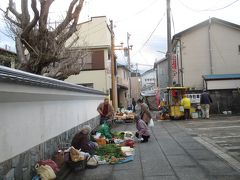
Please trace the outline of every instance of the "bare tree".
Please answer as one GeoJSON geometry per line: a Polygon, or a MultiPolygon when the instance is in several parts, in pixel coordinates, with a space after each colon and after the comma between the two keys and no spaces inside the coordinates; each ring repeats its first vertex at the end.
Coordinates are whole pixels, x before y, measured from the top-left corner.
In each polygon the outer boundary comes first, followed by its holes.
{"type": "Polygon", "coordinates": [[[16,36],[16,46],[19,63],[19,69],[36,74],[40,74],[62,80],[73,74],[78,74],[81,69],[83,58],[87,56],[85,51],[77,50],[77,54],[68,52],[65,43],[77,29],[77,25],[79,17],[84,1],[85,0],[72,0],[68,8],[66,16],[60,24],[54,29],[48,27],[48,22],[49,10],[54,0],[39,0],[40,5],[38,9],[37,0],[31,0],[31,8],[34,14],[32,18],[31,18],[28,7],[28,0],[21,0],[21,12],[17,11],[15,4],[13,0],[9,0],[9,4],[6,11],[4,11],[6,19],[11,30],[16,36]],[[25,54],[27,49],[28,55],[25,54]]]}

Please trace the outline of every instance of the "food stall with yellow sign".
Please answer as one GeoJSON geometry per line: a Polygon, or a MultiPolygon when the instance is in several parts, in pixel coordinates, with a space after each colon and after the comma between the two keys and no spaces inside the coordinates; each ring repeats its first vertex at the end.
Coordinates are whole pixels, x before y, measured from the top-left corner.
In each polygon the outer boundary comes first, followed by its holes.
{"type": "MultiPolygon", "coordinates": [[[[181,105],[181,101],[183,97],[184,94],[187,94],[187,91],[190,89],[187,87],[167,87],[167,95],[166,93],[167,98],[167,102],[169,118],[172,119],[182,119],[184,116],[184,111],[182,106],[181,105]]],[[[196,110],[192,107],[191,106],[190,113],[190,114],[196,110]]]]}

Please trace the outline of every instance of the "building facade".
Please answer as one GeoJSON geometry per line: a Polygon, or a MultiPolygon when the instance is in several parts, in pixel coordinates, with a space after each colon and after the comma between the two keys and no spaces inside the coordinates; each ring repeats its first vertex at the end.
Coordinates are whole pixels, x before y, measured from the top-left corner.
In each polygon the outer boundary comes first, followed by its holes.
{"type": "Polygon", "coordinates": [[[140,98],[141,88],[141,77],[140,73],[136,72],[132,72],[131,75],[130,79],[131,87],[131,98],[134,98],[135,100],[135,101],[140,98]]]}
{"type": "Polygon", "coordinates": [[[154,67],[156,70],[157,86],[159,90],[161,100],[164,96],[164,92],[168,86],[168,63],[167,58],[164,58],[159,60],[154,63],[154,67]]]}
{"type": "Polygon", "coordinates": [[[185,86],[191,87],[195,89],[204,89],[202,76],[210,74],[232,74],[240,72],[240,26],[220,19],[214,18],[210,19],[205,21],[181,32],[173,36],[173,53],[176,58],[177,70],[179,74],[176,83],[185,86]]]}
{"type": "Polygon", "coordinates": [[[129,89],[130,85],[129,70],[126,66],[118,64],[117,67],[117,85],[118,103],[118,107],[124,107],[126,110],[129,105],[130,101],[130,91],[129,93],[130,87],[129,89]]]}
{"type": "Polygon", "coordinates": [[[111,33],[107,23],[107,18],[104,16],[97,17],[92,17],[91,20],[80,24],[77,27],[77,32],[73,34],[71,38],[66,42],[66,46],[72,51],[84,50],[88,52],[88,56],[82,63],[83,66],[81,72],[77,75],[73,75],[66,79],[65,81],[73,83],[90,87],[104,92],[110,95],[111,89],[111,33]]]}
{"type": "Polygon", "coordinates": [[[156,88],[157,83],[156,79],[157,81],[156,75],[156,71],[153,67],[153,69],[148,70],[141,75],[141,91],[146,92],[150,91],[154,91],[156,88]]]}
{"type": "Polygon", "coordinates": [[[177,74],[175,77],[178,85],[190,87],[193,91],[199,91],[203,89],[207,89],[211,95],[213,100],[211,111],[213,113],[221,113],[226,110],[235,113],[240,113],[240,104],[235,102],[240,99],[239,87],[236,86],[236,79],[226,78],[231,76],[240,74],[240,26],[217,18],[212,18],[181,32],[173,36],[173,53],[172,64],[176,64],[177,74]],[[208,77],[214,77],[211,81],[208,77]],[[222,80],[218,79],[220,77],[224,78],[222,80]]]}

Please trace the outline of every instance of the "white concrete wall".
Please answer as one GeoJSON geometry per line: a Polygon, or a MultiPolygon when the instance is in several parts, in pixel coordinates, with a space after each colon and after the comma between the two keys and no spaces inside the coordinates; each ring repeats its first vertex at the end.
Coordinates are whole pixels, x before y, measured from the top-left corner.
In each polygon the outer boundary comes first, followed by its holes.
{"type": "Polygon", "coordinates": [[[96,110],[98,104],[102,101],[103,97],[102,95],[89,94],[70,91],[51,89],[30,86],[26,86],[18,84],[10,84],[0,82],[0,153],[0,163],[15,156],[62,133],[97,116],[98,114],[96,110]]]}
{"type": "Polygon", "coordinates": [[[234,80],[232,79],[230,80],[220,80],[212,81],[214,80],[208,81],[207,82],[207,89],[210,90],[225,89],[236,89],[240,88],[240,80],[236,79],[238,80],[234,80]]]}

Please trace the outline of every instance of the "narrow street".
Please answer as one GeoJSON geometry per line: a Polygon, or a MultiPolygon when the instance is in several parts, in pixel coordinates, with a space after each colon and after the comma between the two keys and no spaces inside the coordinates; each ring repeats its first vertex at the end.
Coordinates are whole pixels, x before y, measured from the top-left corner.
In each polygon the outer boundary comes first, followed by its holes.
{"type": "MultiPolygon", "coordinates": [[[[155,125],[152,129],[152,134],[149,143],[136,144],[134,161],[125,164],[109,165],[100,165],[95,169],[87,169],[83,171],[69,173],[66,179],[69,180],[89,180],[98,179],[107,180],[112,179],[116,180],[125,179],[130,180],[134,179],[143,180],[175,180],[179,179],[186,180],[203,180],[207,179],[212,180],[216,179],[217,180],[236,180],[240,179],[240,173],[238,170],[237,163],[230,163],[222,157],[228,157],[228,154],[235,157],[233,149],[236,149],[237,145],[240,144],[240,132],[237,132],[237,126],[240,126],[240,117],[221,117],[219,118],[213,118],[210,120],[201,120],[201,119],[186,121],[155,121],[155,125]],[[215,146],[211,149],[205,145],[211,143],[204,138],[207,138],[218,145],[220,149],[215,146]],[[226,141],[225,144],[222,142],[221,137],[226,141]],[[221,150],[227,149],[227,154],[221,150]],[[232,140],[230,135],[235,137],[232,140]]],[[[122,130],[135,131],[135,123],[126,123],[124,124],[118,124],[115,129],[122,130]]]]}
{"type": "Polygon", "coordinates": [[[194,120],[186,122],[178,122],[178,124],[182,126],[188,130],[188,132],[199,137],[216,148],[225,153],[226,153],[232,157],[240,162],[240,130],[239,132],[240,124],[240,117],[238,116],[215,116],[208,120],[194,120]]]}

